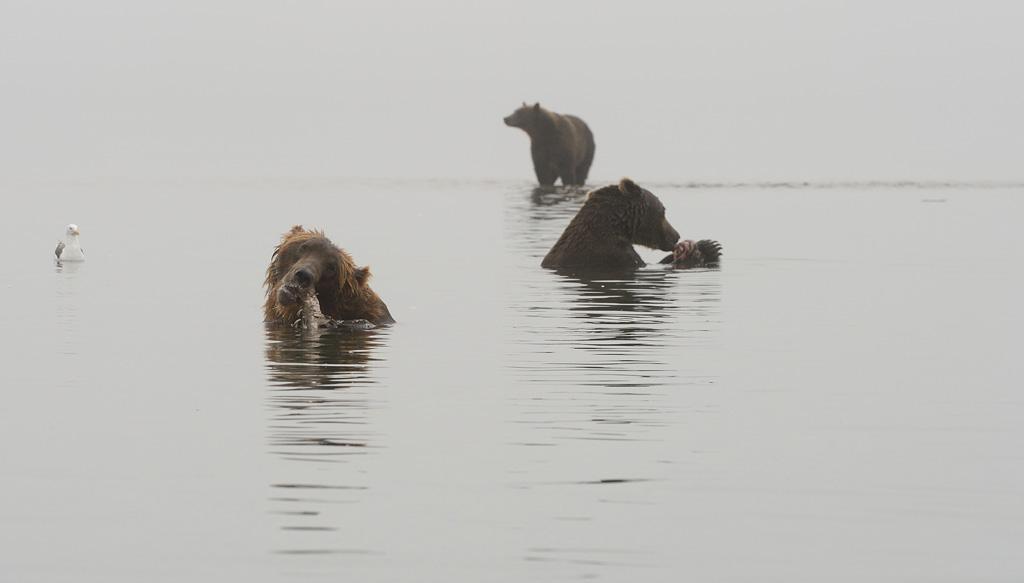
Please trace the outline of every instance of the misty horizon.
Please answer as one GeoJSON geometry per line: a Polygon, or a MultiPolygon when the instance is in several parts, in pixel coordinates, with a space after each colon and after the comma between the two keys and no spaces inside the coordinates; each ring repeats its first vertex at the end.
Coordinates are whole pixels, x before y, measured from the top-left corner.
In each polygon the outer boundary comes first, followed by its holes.
{"type": "Polygon", "coordinates": [[[489,4],[397,4],[232,2],[141,5],[104,1],[88,5],[32,4],[9,7],[0,28],[0,65],[8,82],[0,101],[5,118],[0,174],[10,176],[304,176],[532,179],[528,137],[501,121],[524,101],[579,116],[594,130],[597,146],[591,182],[631,176],[644,181],[712,183],[914,181],[1023,182],[1024,116],[1019,105],[1024,83],[1014,72],[1024,42],[1018,33],[1024,7],[1006,1],[944,7],[924,2],[817,4],[799,2],[632,6],[594,2],[489,4]]]}

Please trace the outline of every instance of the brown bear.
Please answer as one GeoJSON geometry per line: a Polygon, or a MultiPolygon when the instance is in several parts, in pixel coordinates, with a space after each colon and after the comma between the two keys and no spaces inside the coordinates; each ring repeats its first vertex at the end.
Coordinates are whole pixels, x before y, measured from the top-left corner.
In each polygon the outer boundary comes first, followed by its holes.
{"type": "Polygon", "coordinates": [[[706,239],[698,241],[687,240],[681,241],[675,246],[674,252],[660,261],[661,264],[671,264],[674,268],[683,269],[702,267],[719,267],[722,250],[721,243],[706,239]]]}
{"type": "Polygon", "coordinates": [[[531,138],[531,151],[536,175],[540,185],[551,187],[559,177],[564,186],[576,186],[585,184],[595,152],[595,145],[593,135],[588,126],[578,117],[553,113],[541,107],[539,103],[529,106],[524,102],[520,108],[504,119],[506,125],[524,130],[531,138]]]}
{"type": "Polygon", "coordinates": [[[265,281],[267,299],[264,305],[265,322],[292,324],[299,316],[299,312],[309,293],[315,293],[324,316],[335,320],[365,320],[374,325],[391,324],[395,322],[381,298],[367,285],[370,275],[369,267],[356,267],[350,255],[335,245],[319,230],[306,231],[299,224],[282,236],[282,242],[275,248],[265,281]]]}
{"type": "Polygon", "coordinates": [[[679,238],[679,234],[665,218],[665,208],[656,196],[627,178],[623,178],[618,185],[611,185],[589,192],[586,201],[543,260],[542,267],[551,268],[623,270],[641,267],[646,264],[632,246],[636,244],[671,252],[679,238]]]}

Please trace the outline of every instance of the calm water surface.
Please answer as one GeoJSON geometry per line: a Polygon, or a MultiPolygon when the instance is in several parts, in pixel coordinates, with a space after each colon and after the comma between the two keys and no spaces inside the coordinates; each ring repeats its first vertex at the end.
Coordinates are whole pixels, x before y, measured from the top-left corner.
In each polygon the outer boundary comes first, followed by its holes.
{"type": "MultiPolygon", "coordinates": [[[[1024,255],[1018,234],[1024,203],[1021,188],[885,186],[729,187],[647,184],[666,204],[669,219],[685,238],[717,238],[726,250],[721,270],[675,271],[652,265],[629,277],[575,277],[542,270],[538,264],[584,199],[577,193],[536,193],[528,182],[300,180],[163,180],[3,181],[0,242],[3,246],[0,439],[0,572],[10,581],[575,581],[1017,581],[1024,573],[1024,397],[1022,393],[1024,255]],[[295,223],[319,228],[374,272],[373,284],[400,323],[388,329],[302,334],[261,325],[263,274],[279,235],[295,223]],[[69,221],[80,225],[87,263],[55,267],[49,254],[69,221]]],[[[664,254],[640,251],[652,263],[664,254]]]]}

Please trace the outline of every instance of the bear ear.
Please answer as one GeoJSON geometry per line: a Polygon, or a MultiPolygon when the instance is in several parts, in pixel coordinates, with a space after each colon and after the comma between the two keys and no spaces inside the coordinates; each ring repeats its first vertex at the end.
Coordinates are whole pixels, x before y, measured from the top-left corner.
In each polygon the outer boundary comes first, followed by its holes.
{"type": "Polygon", "coordinates": [[[533,108],[535,110],[533,111],[540,112],[541,108],[541,107],[538,101],[537,104],[536,102],[533,108]]]}
{"type": "Polygon", "coordinates": [[[355,269],[355,278],[358,284],[361,286],[365,285],[370,278],[370,270],[368,265],[364,267],[358,268],[355,269]]]}
{"type": "Polygon", "coordinates": [[[290,233],[291,234],[295,234],[297,233],[304,232],[304,229],[302,225],[296,225],[291,228],[290,233]]]}
{"type": "Polygon", "coordinates": [[[642,194],[643,190],[634,182],[630,179],[625,177],[620,180],[619,187],[620,192],[625,195],[631,195],[638,196],[642,194]]]}

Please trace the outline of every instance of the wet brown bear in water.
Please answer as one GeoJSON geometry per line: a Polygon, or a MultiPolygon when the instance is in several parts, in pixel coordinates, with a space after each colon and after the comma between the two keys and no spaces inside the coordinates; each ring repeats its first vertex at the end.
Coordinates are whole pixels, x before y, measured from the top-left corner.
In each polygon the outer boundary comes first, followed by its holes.
{"type": "Polygon", "coordinates": [[[506,125],[524,130],[531,138],[531,150],[536,176],[541,186],[552,186],[559,177],[565,187],[585,184],[595,152],[594,138],[588,126],[580,119],[574,116],[557,114],[544,109],[537,103],[532,106],[524,105],[503,120],[506,125]]]}
{"type": "Polygon", "coordinates": [[[544,259],[541,266],[548,268],[593,269],[621,270],[641,267],[646,264],[632,246],[636,244],[671,252],[679,238],[678,233],[665,218],[665,208],[657,197],[628,178],[623,178],[618,185],[611,185],[590,192],[584,204],[544,259]]]}
{"type": "Polygon", "coordinates": [[[282,243],[275,248],[265,281],[267,297],[264,307],[265,321],[290,324],[297,319],[305,297],[310,290],[315,290],[323,315],[336,320],[366,320],[375,325],[391,324],[395,322],[385,304],[367,284],[370,274],[368,267],[356,267],[350,255],[335,245],[320,230],[305,231],[301,225],[294,227],[282,236],[282,243]]]}

